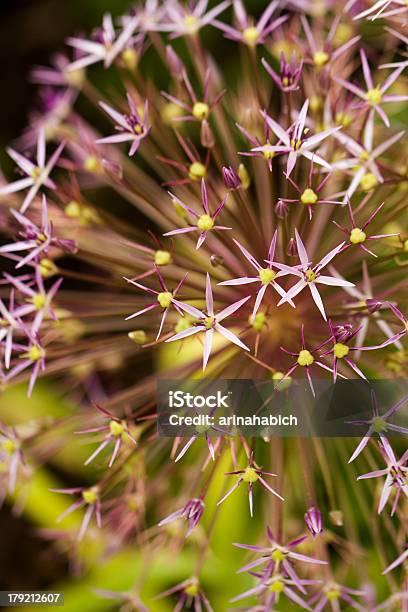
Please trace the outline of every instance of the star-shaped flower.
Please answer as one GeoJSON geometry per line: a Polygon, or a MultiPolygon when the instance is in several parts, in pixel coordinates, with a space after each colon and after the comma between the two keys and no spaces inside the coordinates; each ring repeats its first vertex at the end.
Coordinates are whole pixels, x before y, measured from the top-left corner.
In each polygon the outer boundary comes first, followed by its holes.
{"type": "Polygon", "coordinates": [[[378,513],[382,512],[393,490],[397,491],[396,492],[391,511],[391,516],[394,515],[401,493],[408,497],[408,468],[406,465],[408,458],[408,450],[397,460],[393,450],[387,439],[382,435],[380,445],[380,449],[387,464],[386,468],[369,472],[358,477],[357,480],[382,477],[386,476],[379,502],[378,509],[378,513]]]}
{"type": "MultiPolygon", "coordinates": [[[[262,267],[252,255],[237,240],[233,239],[235,243],[248,261],[255,269],[258,275],[249,277],[242,277],[225,281],[219,283],[219,285],[229,286],[242,285],[256,282],[261,284],[258,291],[252,315],[253,320],[261,304],[268,286],[272,286],[277,291],[281,297],[286,297],[286,292],[275,281],[276,278],[287,275],[287,271],[274,272],[273,267],[276,262],[273,261],[276,247],[277,235],[277,230],[275,230],[268,252],[267,258],[269,263],[266,268],[262,267]]],[[[294,308],[294,304],[289,300],[289,302],[294,308]]]]}
{"type": "Polygon", "coordinates": [[[96,40],[88,40],[75,37],[71,37],[67,39],[67,44],[76,49],[87,54],[69,65],[69,71],[75,71],[99,62],[103,62],[105,68],[110,67],[113,62],[124,49],[132,36],[138,25],[138,16],[134,16],[129,20],[124,28],[119,32],[115,31],[111,14],[105,14],[103,18],[102,28],[96,34],[96,40]]]}
{"type": "Polygon", "coordinates": [[[402,73],[404,66],[401,66],[391,73],[382,85],[374,85],[366,54],[363,49],[360,49],[360,53],[364,77],[367,89],[366,92],[358,86],[347,81],[341,78],[336,77],[337,82],[362,100],[357,107],[363,107],[374,110],[379,115],[386,126],[390,128],[390,122],[386,114],[380,105],[384,103],[405,101],[408,100],[408,95],[402,95],[386,94],[387,91],[402,73]]]}
{"type": "Polygon", "coordinates": [[[300,277],[300,279],[286,294],[279,302],[278,306],[289,301],[297,295],[305,288],[309,288],[315,303],[325,320],[327,320],[327,318],[322,300],[316,285],[321,284],[330,286],[353,287],[354,284],[339,278],[321,275],[320,272],[343,248],[344,242],[337,246],[321,259],[316,265],[312,266],[304,245],[296,228],[295,233],[298,255],[301,262],[301,266],[289,266],[279,263],[275,263],[276,267],[293,275],[300,277]]]}
{"type": "Polygon", "coordinates": [[[320,156],[311,151],[323,141],[340,130],[343,126],[339,126],[319,132],[312,136],[305,138],[306,131],[305,129],[307,114],[310,100],[306,100],[301,109],[298,117],[294,124],[288,130],[284,130],[278,123],[263,111],[261,113],[276,136],[281,144],[257,146],[251,150],[256,151],[284,154],[288,152],[286,175],[289,177],[293,169],[299,156],[303,156],[317,164],[329,169],[331,169],[331,165],[320,156]]]}
{"type": "Polygon", "coordinates": [[[184,330],[178,333],[165,341],[170,342],[182,339],[204,331],[205,336],[203,358],[203,371],[206,368],[211,351],[214,333],[218,332],[228,340],[244,350],[249,351],[249,348],[233,333],[221,325],[222,321],[234,313],[245,303],[250,299],[250,295],[236,302],[225,308],[218,313],[214,313],[213,298],[210,276],[207,272],[206,281],[206,311],[201,311],[190,305],[174,300],[174,304],[198,321],[195,325],[184,330]]]}
{"type": "Polygon", "coordinates": [[[217,506],[224,502],[235,489],[239,487],[242,482],[248,483],[248,492],[250,515],[253,518],[253,484],[258,481],[264,488],[283,501],[285,499],[269,485],[264,478],[264,476],[275,476],[277,475],[260,469],[254,461],[253,457],[253,453],[250,454],[248,466],[246,468],[226,473],[225,475],[237,475],[238,477],[237,481],[231,488],[217,503],[217,506]]]}
{"type": "Polygon", "coordinates": [[[379,234],[368,236],[365,230],[384,206],[384,202],[377,207],[375,211],[371,214],[361,227],[357,227],[355,220],[350,200],[348,200],[347,205],[351,224],[351,228],[347,228],[334,221],[333,222],[340,230],[348,236],[348,243],[345,244],[343,248],[345,249],[353,245],[356,245],[365,252],[377,258],[377,255],[371,251],[365,246],[365,242],[400,235],[397,233],[379,234]]]}
{"type": "Polygon", "coordinates": [[[22,229],[19,233],[22,239],[0,247],[0,253],[11,253],[23,251],[29,251],[28,255],[22,258],[17,262],[16,269],[17,269],[33,261],[38,261],[39,256],[47,253],[51,246],[59,247],[70,253],[75,253],[77,249],[75,241],[67,239],[60,239],[53,235],[53,226],[52,222],[48,217],[47,202],[44,194],[42,199],[41,222],[41,227],[36,226],[30,219],[11,208],[12,214],[22,227],[22,229]]]}
{"type": "Polygon", "coordinates": [[[352,421],[352,424],[361,425],[365,424],[369,426],[367,432],[360,442],[350,458],[349,464],[357,458],[367,445],[372,436],[376,434],[379,435],[382,440],[387,431],[393,431],[402,434],[408,435],[408,429],[393,423],[386,422],[388,419],[398,412],[399,409],[406,404],[408,400],[408,395],[398,401],[382,415],[380,415],[377,398],[374,390],[371,390],[372,416],[370,419],[363,419],[352,421]]]}
{"type": "Polygon", "coordinates": [[[160,271],[159,267],[155,264],[154,268],[158,278],[161,289],[161,291],[158,291],[145,286],[131,279],[124,277],[126,281],[154,296],[155,298],[155,302],[149,304],[143,309],[128,316],[125,320],[130,320],[156,308],[162,308],[162,313],[159,328],[156,338],[156,342],[159,338],[170,307],[173,306],[180,315],[183,315],[177,302],[173,297],[177,294],[185,280],[186,280],[187,274],[184,276],[173,291],[169,290],[160,271]]]}
{"type": "Polygon", "coordinates": [[[352,180],[344,195],[343,202],[345,205],[360,186],[364,189],[368,190],[372,189],[379,183],[383,183],[384,181],[377,159],[389,148],[402,138],[405,132],[401,131],[382,142],[374,148],[373,142],[374,132],[374,112],[371,111],[364,128],[363,144],[361,144],[349,136],[341,132],[335,133],[335,138],[351,153],[352,157],[346,159],[342,159],[332,164],[333,169],[346,170],[354,171],[354,175],[352,180]]]}
{"type": "Polygon", "coordinates": [[[170,192],[169,193],[173,200],[191,215],[197,222],[185,228],[182,228],[170,231],[164,234],[164,236],[169,236],[198,231],[199,235],[196,246],[196,250],[200,248],[204,242],[209,231],[214,230],[229,230],[233,228],[217,225],[216,226],[215,221],[225,205],[227,199],[227,195],[220,203],[213,214],[210,213],[207,190],[204,178],[201,183],[201,195],[204,214],[200,215],[170,192]]]}
{"type": "Polygon", "coordinates": [[[159,27],[161,31],[170,33],[170,38],[176,38],[185,35],[195,35],[203,27],[213,22],[217,16],[228,8],[231,2],[230,0],[225,0],[207,11],[208,4],[208,0],[198,0],[194,2],[190,1],[186,5],[178,0],[168,0],[166,6],[165,15],[159,27]]]}
{"type": "Polygon", "coordinates": [[[264,44],[268,36],[279,26],[288,19],[288,16],[281,16],[275,20],[271,21],[273,14],[280,4],[278,0],[271,1],[256,23],[248,16],[241,0],[233,0],[234,14],[238,25],[237,29],[231,26],[217,20],[213,21],[213,25],[224,32],[225,37],[238,42],[242,42],[252,48],[259,44],[264,44]]]}
{"type": "Polygon", "coordinates": [[[115,127],[118,133],[114,135],[98,139],[96,143],[118,143],[130,141],[132,142],[129,152],[129,156],[133,156],[138,149],[141,142],[149,133],[151,129],[148,118],[148,103],[146,99],[143,110],[138,109],[134,101],[128,93],[127,98],[130,111],[129,115],[120,113],[104,102],[99,103],[101,107],[116,123],[115,127]]]}
{"type": "Polygon", "coordinates": [[[26,176],[26,178],[21,179],[4,186],[0,187],[0,196],[20,191],[29,188],[21,207],[20,212],[24,213],[31,204],[41,187],[44,186],[50,189],[55,189],[56,185],[48,176],[55,165],[65,145],[63,141],[52,155],[47,163],[46,160],[46,148],[45,129],[40,129],[38,133],[36,163],[34,163],[30,160],[11,148],[6,149],[7,153],[14,161],[26,176]]]}

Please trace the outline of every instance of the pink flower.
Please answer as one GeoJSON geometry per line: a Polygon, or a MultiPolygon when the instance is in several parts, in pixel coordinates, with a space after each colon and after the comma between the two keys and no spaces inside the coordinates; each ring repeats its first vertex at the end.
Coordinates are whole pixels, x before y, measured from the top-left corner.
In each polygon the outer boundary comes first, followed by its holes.
{"type": "Polygon", "coordinates": [[[168,524],[180,518],[185,518],[188,522],[188,529],[186,533],[186,538],[190,535],[192,531],[198,523],[204,511],[204,502],[202,498],[193,498],[186,503],[181,509],[174,512],[159,522],[159,526],[163,526],[168,524]]]}
{"type": "Polygon", "coordinates": [[[210,213],[207,191],[206,185],[204,179],[202,179],[201,186],[201,195],[204,214],[200,215],[170,192],[169,193],[173,200],[181,206],[185,210],[196,220],[196,224],[187,227],[174,230],[165,233],[164,236],[170,236],[198,231],[199,235],[196,246],[196,250],[200,248],[206,239],[208,232],[215,230],[229,230],[233,228],[217,225],[215,225],[215,221],[225,205],[226,204],[227,196],[221,201],[213,214],[210,213]]]}
{"type": "Polygon", "coordinates": [[[234,313],[245,303],[250,299],[250,295],[236,302],[225,308],[218,313],[214,313],[212,288],[209,274],[207,272],[206,281],[206,312],[201,311],[194,307],[184,303],[174,300],[174,304],[198,321],[195,325],[178,333],[165,341],[170,342],[182,339],[204,331],[205,336],[203,358],[203,371],[206,368],[211,351],[214,332],[218,332],[228,340],[244,350],[249,351],[249,348],[233,333],[220,324],[223,320],[234,313]]]}
{"type": "Polygon", "coordinates": [[[270,128],[275,134],[281,144],[259,146],[252,149],[253,151],[257,151],[283,154],[288,152],[286,175],[289,177],[293,169],[299,156],[303,156],[317,164],[329,169],[331,169],[331,165],[320,156],[311,151],[327,138],[343,128],[340,126],[325,130],[307,138],[304,135],[309,100],[305,100],[298,117],[294,124],[286,131],[273,119],[263,111],[261,113],[266,120],[270,128]]]}
{"type": "Polygon", "coordinates": [[[132,36],[138,24],[138,16],[132,17],[120,32],[116,32],[113,23],[111,14],[105,14],[103,18],[102,28],[97,34],[97,41],[73,37],[67,38],[67,44],[87,55],[73,62],[69,66],[69,71],[75,71],[99,62],[103,62],[105,69],[109,67],[124,49],[132,36]]]}
{"type": "Polygon", "coordinates": [[[373,109],[381,118],[386,126],[390,128],[390,123],[386,114],[380,105],[384,103],[405,101],[408,100],[408,95],[398,95],[390,94],[384,95],[386,92],[402,73],[404,66],[398,68],[392,72],[381,86],[374,86],[366,54],[363,49],[359,49],[362,63],[363,73],[367,89],[367,92],[355,85],[343,79],[336,77],[337,82],[364,101],[358,104],[359,108],[363,107],[369,109],[373,109]]]}
{"type": "Polygon", "coordinates": [[[282,16],[271,22],[273,14],[279,6],[279,1],[275,0],[269,3],[259,19],[255,24],[247,14],[241,0],[233,0],[234,14],[239,28],[235,28],[217,20],[213,20],[213,25],[223,31],[226,38],[246,44],[250,47],[254,47],[259,44],[264,44],[271,33],[284,22],[288,19],[288,15],[282,16]]]}
{"type": "MultiPolygon", "coordinates": [[[[281,297],[286,297],[286,292],[274,280],[290,273],[286,271],[273,272],[273,267],[276,263],[273,261],[276,247],[277,235],[277,230],[275,230],[268,252],[268,266],[264,269],[256,260],[235,238],[234,242],[238,247],[244,256],[255,269],[257,273],[257,276],[242,277],[218,283],[223,286],[238,286],[256,282],[261,284],[258,291],[252,315],[253,320],[261,304],[266,291],[269,285],[277,291],[281,297]]],[[[289,301],[293,307],[293,302],[289,301]]]]}
{"type": "Polygon", "coordinates": [[[162,20],[158,29],[164,32],[170,32],[170,38],[176,38],[185,35],[195,35],[200,29],[209,24],[231,4],[230,0],[225,0],[207,11],[208,4],[208,0],[197,0],[194,2],[191,0],[186,5],[178,0],[168,0],[165,9],[165,16],[162,20]]]}
{"type": "Polygon", "coordinates": [[[353,287],[354,284],[339,278],[321,275],[320,272],[343,248],[344,242],[339,245],[322,258],[316,265],[312,266],[303,243],[297,230],[295,228],[295,233],[298,255],[301,262],[301,266],[288,266],[284,264],[275,263],[276,267],[293,275],[300,277],[300,279],[286,294],[280,301],[277,306],[289,301],[297,295],[305,288],[309,288],[315,303],[325,320],[327,319],[322,300],[316,285],[321,284],[330,286],[353,287]]]}
{"type": "Polygon", "coordinates": [[[186,279],[187,275],[184,276],[173,291],[169,290],[157,265],[155,265],[155,270],[161,287],[161,291],[158,291],[145,286],[131,279],[124,277],[126,281],[154,296],[156,298],[154,302],[149,304],[143,309],[128,316],[125,320],[130,320],[156,308],[162,308],[162,315],[158,332],[156,337],[156,341],[158,340],[162,331],[164,323],[167,317],[168,311],[171,304],[182,317],[183,314],[178,303],[173,297],[177,294],[186,279]]]}
{"type": "Polygon", "coordinates": [[[353,424],[360,425],[367,424],[369,427],[366,434],[356,448],[349,460],[349,464],[357,458],[367,445],[370,439],[376,434],[378,434],[383,442],[384,434],[388,431],[392,431],[407,435],[408,433],[408,429],[392,423],[388,423],[387,419],[391,417],[398,412],[399,409],[406,404],[408,400],[408,395],[402,398],[382,415],[379,412],[378,402],[374,390],[371,391],[372,411],[373,417],[370,419],[352,421],[353,424]]]}
{"type": "Polygon", "coordinates": [[[72,240],[56,238],[53,234],[53,226],[52,221],[48,219],[47,202],[44,194],[42,200],[41,226],[37,227],[30,219],[13,209],[10,211],[23,228],[19,235],[24,239],[0,247],[0,253],[12,253],[28,250],[29,254],[22,258],[17,262],[16,269],[20,268],[32,261],[37,261],[41,254],[48,253],[49,249],[53,246],[61,248],[68,252],[75,253],[77,249],[75,242],[72,240]]]}
{"type": "Polygon", "coordinates": [[[21,207],[20,212],[24,213],[30,205],[38,192],[42,186],[52,189],[56,188],[55,184],[48,176],[55,165],[66,143],[61,143],[52,155],[47,163],[46,160],[46,148],[45,131],[43,128],[38,132],[37,145],[37,151],[36,164],[29,159],[23,156],[11,148],[6,149],[7,153],[11,157],[26,176],[26,178],[21,179],[0,188],[0,196],[2,196],[29,188],[28,192],[21,207]]]}
{"type": "Polygon", "coordinates": [[[382,512],[393,490],[395,490],[395,496],[392,507],[391,514],[394,515],[401,493],[408,497],[408,467],[405,465],[408,460],[408,449],[398,461],[387,439],[381,435],[380,449],[387,464],[386,468],[380,470],[376,470],[359,476],[357,480],[381,477],[386,476],[379,502],[378,509],[378,513],[382,512]]]}
{"type": "Polygon", "coordinates": [[[133,156],[138,149],[142,140],[147,137],[151,129],[148,120],[148,103],[146,99],[143,111],[139,112],[130,94],[126,94],[130,110],[129,115],[119,113],[106,103],[102,102],[99,103],[101,107],[116,123],[115,128],[120,133],[99,139],[98,138],[97,143],[117,143],[133,141],[129,151],[129,156],[133,156]]]}
{"type": "Polygon", "coordinates": [[[260,469],[254,461],[253,457],[253,453],[250,454],[248,466],[244,469],[237,470],[232,472],[228,472],[224,475],[237,475],[238,477],[237,481],[231,488],[217,503],[218,506],[225,501],[233,491],[239,487],[242,482],[248,483],[248,493],[250,516],[253,517],[253,484],[258,481],[264,488],[283,501],[285,499],[269,485],[264,478],[264,476],[275,476],[277,475],[260,469]]]}

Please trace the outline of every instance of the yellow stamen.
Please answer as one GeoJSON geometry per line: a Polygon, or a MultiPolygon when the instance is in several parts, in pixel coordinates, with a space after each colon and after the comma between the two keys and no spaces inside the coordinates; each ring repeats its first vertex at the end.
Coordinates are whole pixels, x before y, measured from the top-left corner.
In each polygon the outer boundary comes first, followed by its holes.
{"type": "Polygon", "coordinates": [[[276,276],[276,274],[273,270],[269,268],[264,268],[266,269],[261,269],[259,272],[259,277],[262,283],[266,285],[273,281],[276,276]]]}
{"type": "Polygon", "coordinates": [[[170,252],[165,250],[157,250],[155,253],[154,257],[154,261],[157,266],[164,266],[168,265],[172,263],[172,258],[170,252]]]}
{"type": "Polygon", "coordinates": [[[199,217],[199,218],[197,222],[197,227],[202,231],[208,231],[212,229],[214,225],[214,221],[208,214],[204,214],[199,217]]]}
{"type": "Polygon", "coordinates": [[[379,88],[380,87],[375,87],[375,88],[368,90],[365,97],[368,102],[373,105],[379,105],[382,99],[382,94],[379,88]]]}
{"type": "Polygon", "coordinates": [[[366,233],[362,230],[359,228],[353,228],[351,232],[350,233],[350,242],[354,244],[358,244],[363,243],[366,239],[366,233]]]}
{"type": "Polygon", "coordinates": [[[244,472],[242,475],[242,479],[243,481],[248,483],[252,483],[256,482],[259,478],[259,476],[255,470],[255,469],[249,466],[247,467],[246,467],[244,472]]]}
{"type": "Polygon", "coordinates": [[[192,113],[195,118],[201,121],[205,120],[208,118],[210,111],[209,105],[203,102],[196,102],[193,107],[192,113]]]}
{"type": "Polygon", "coordinates": [[[317,275],[316,274],[312,269],[308,268],[305,272],[305,279],[308,283],[312,282],[316,279],[317,275]]]}
{"type": "Polygon", "coordinates": [[[243,38],[245,42],[248,46],[255,46],[258,40],[259,36],[259,32],[257,28],[253,26],[246,28],[243,32],[243,38]]]}
{"type": "Polygon", "coordinates": [[[313,57],[313,61],[315,65],[318,69],[320,69],[328,62],[330,58],[329,54],[324,51],[318,51],[314,53],[313,57]]]}
{"type": "Polygon", "coordinates": [[[173,297],[171,292],[160,292],[157,296],[157,302],[159,303],[161,307],[165,309],[169,307],[171,303],[173,297]]]}
{"type": "Polygon", "coordinates": [[[109,429],[111,434],[116,437],[120,437],[125,431],[125,427],[123,424],[113,420],[111,420],[109,424],[109,429]]]}
{"type": "Polygon", "coordinates": [[[372,190],[372,189],[378,185],[378,183],[377,179],[373,173],[367,172],[362,178],[360,182],[360,184],[363,190],[368,191],[372,190]]]}
{"type": "Polygon", "coordinates": [[[200,162],[194,162],[190,165],[189,170],[189,177],[193,180],[200,180],[206,177],[207,172],[206,169],[205,165],[200,162]]]}
{"type": "Polygon", "coordinates": [[[311,205],[315,204],[318,200],[318,196],[312,189],[308,188],[306,189],[305,189],[300,198],[300,200],[303,204],[307,205],[311,205]]]}
{"type": "Polygon", "coordinates": [[[314,358],[310,351],[309,351],[305,349],[301,350],[298,357],[297,362],[299,365],[304,367],[313,365],[314,359],[314,358]]]}
{"type": "Polygon", "coordinates": [[[258,312],[255,316],[255,317],[250,316],[249,318],[249,322],[253,329],[257,332],[261,332],[266,322],[266,317],[265,313],[261,312],[258,312]]]}
{"type": "Polygon", "coordinates": [[[95,488],[91,488],[82,492],[82,496],[85,502],[89,505],[95,504],[98,499],[98,494],[95,488]]]}
{"type": "Polygon", "coordinates": [[[343,358],[348,355],[349,351],[349,347],[341,343],[336,343],[334,346],[333,350],[335,357],[340,359],[343,358]]]}
{"type": "Polygon", "coordinates": [[[135,344],[139,344],[141,345],[145,343],[147,339],[147,338],[146,334],[144,330],[135,330],[128,333],[128,335],[129,339],[133,341],[135,344]]]}

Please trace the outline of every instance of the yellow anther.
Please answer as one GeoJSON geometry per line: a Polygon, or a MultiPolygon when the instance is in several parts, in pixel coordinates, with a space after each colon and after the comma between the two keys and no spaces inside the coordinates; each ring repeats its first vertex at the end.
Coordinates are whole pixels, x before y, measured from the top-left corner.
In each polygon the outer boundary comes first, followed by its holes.
{"type": "Polygon", "coordinates": [[[249,322],[253,329],[257,332],[261,332],[266,322],[266,317],[265,313],[261,312],[258,312],[255,316],[255,317],[250,316],[249,318],[249,322]]]}
{"type": "Polygon", "coordinates": [[[364,150],[364,151],[361,152],[359,156],[359,161],[361,161],[363,163],[368,161],[370,156],[369,152],[364,150]]]}
{"type": "Polygon", "coordinates": [[[173,297],[171,292],[160,292],[157,296],[157,302],[159,303],[162,308],[168,308],[170,305],[173,297]]]}
{"type": "Polygon", "coordinates": [[[326,591],[326,596],[329,601],[334,601],[339,599],[341,594],[339,589],[336,587],[332,587],[326,591]]]}
{"type": "Polygon", "coordinates": [[[47,258],[42,258],[39,263],[39,269],[40,273],[43,278],[49,278],[58,272],[58,268],[57,267],[51,259],[47,258]]]}
{"type": "Polygon", "coordinates": [[[193,180],[200,180],[206,177],[207,171],[205,165],[200,162],[194,162],[190,165],[189,170],[189,177],[193,180]]]}
{"type": "Polygon", "coordinates": [[[363,243],[366,239],[366,233],[362,230],[359,228],[353,228],[351,232],[350,233],[350,242],[354,244],[358,244],[363,243]]]}
{"type": "Polygon", "coordinates": [[[41,175],[42,170],[38,167],[35,167],[31,170],[30,175],[34,180],[38,179],[41,175]]]}
{"type": "Polygon", "coordinates": [[[379,88],[380,87],[375,87],[375,88],[368,90],[365,97],[368,102],[373,105],[379,105],[382,99],[382,94],[379,88]]]}
{"type": "Polygon", "coordinates": [[[109,429],[111,434],[116,437],[120,437],[125,431],[125,426],[121,423],[114,420],[111,420],[109,424],[109,429]]]}
{"type": "Polygon", "coordinates": [[[260,281],[264,284],[268,284],[273,281],[276,276],[276,274],[272,269],[268,268],[264,268],[259,271],[259,277],[260,281]]]}
{"type": "Polygon", "coordinates": [[[199,23],[197,18],[193,15],[189,14],[184,17],[184,24],[191,34],[198,30],[199,23]]]}
{"type": "Polygon", "coordinates": [[[373,431],[379,434],[386,430],[387,426],[387,423],[383,418],[379,417],[374,417],[372,421],[372,425],[373,431]]]}
{"type": "Polygon", "coordinates": [[[273,373],[271,377],[275,384],[274,383],[274,388],[279,391],[283,391],[290,387],[292,383],[292,378],[289,376],[285,378],[285,374],[282,372],[278,371],[273,373]]]}
{"type": "Polygon", "coordinates": [[[310,366],[314,363],[314,358],[310,351],[304,349],[302,350],[301,350],[298,356],[297,363],[301,366],[305,367],[310,366]]]}
{"type": "Polygon", "coordinates": [[[185,219],[187,216],[187,212],[174,198],[172,202],[176,213],[180,218],[185,219]]]}
{"type": "Polygon", "coordinates": [[[323,51],[318,51],[314,53],[313,57],[313,61],[316,67],[320,69],[326,65],[330,58],[329,54],[327,52],[323,51]]]}
{"type": "Polygon", "coordinates": [[[83,84],[85,80],[86,76],[86,70],[82,69],[71,70],[66,70],[64,74],[67,81],[70,86],[74,87],[79,89],[83,84]]]}
{"type": "Polygon", "coordinates": [[[304,190],[304,191],[301,195],[300,200],[303,204],[307,205],[311,205],[315,204],[318,200],[318,196],[312,189],[308,188],[304,190]]]}
{"type": "Polygon", "coordinates": [[[137,67],[138,61],[138,55],[134,48],[127,48],[122,52],[121,57],[125,66],[128,70],[133,70],[137,67]]]}
{"type": "Polygon", "coordinates": [[[277,593],[281,593],[282,592],[284,588],[284,584],[281,580],[277,579],[278,580],[274,580],[269,587],[269,590],[272,592],[277,593]]]}
{"type": "Polygon", "coordinates": [[[367,172],[362,178],[360,182],[360,184],[363,190],[368,191],[372,190],[373,188],[377,186],[378,182],[377,179],[373,173],[367,172]]]}
{"type": "Polygon", "coordinates": [[[184,590],[186,594],[192,597],[195,597],[199,592],[199,586],[198,582],[194,582],[186,586],[184,590]]]}
{"type": "Polygon", "coordinates": [[[243,164],[239,164],[238,169],[238,175],[241,181],[242,189],[247,190],[250,186],[251,180],[250,182],[250,177],[247,170],[243,164]]]}
{"type": "Polygon", "coordinates": [[[164,266],[168,265],[172,263],[172,259],[171,254],[169,251],[163,250],[157,250],[155,253],[154,257],[154,261],[157,266],[164,266]]]}
{"type": "Polygon", "coordinates": [[[176,334],[182,332],[180,331],[184,331],[193,325],[189,317],[184,316],[180,316],[174,329],[176,334]]]}
{"type": "Polygon", "coordinates": [[[274,158],[275,156],[275,152],[270,150],[264,150],[263,149],[262,154],[265,160],[270,160],[274,158]]]}
{"type": "Polygon", "coordinates": [[[179,106],[172,102],[168,102],[170,103],[165,104],[161,112],[161,117],[164,123],[167,125],[175,127],[180,125],[180,121],[176,122],[173,120],[184,115],[185,111],[179,106]]]}
{"type": "Polygon", "coordinates": [[[314,282],[317,276],[315,272],[312,269],[308,268],[304,273],[306,282],[314,282]]]}
{"type": "Polygon", "coordinates": [[[273,561],[278,562],[283,561],[285,558],[285,554],[279,549],[277,549],[272,552],[271,557],[273,561]]]}
{"type": "Polygon", "coordinates": [[[11,455],[17,450],[18,446],[16,442],[12,440],[8,439],[7,439],[2,442],[1,447],[8,455],[11,455]]]}
{"type": "Polygon", "coordinates": [[[209,105],[203,102],[196,102],[193,107],[192,113],[194,117],[198,120],[202,121],[207,119],[209,115],[210,111],[209,105]]]}
{"type": "Polygon", "coordinates": [[[259,37],[259,32],[257,28],[253,26],[246,28],[243,32],[243,38],[245,42],[248,46],[252,46],[256,45],[257,42],[259,37]]]}
{"type": "Polygon", "coordinates": [[[207,231],[211,230],[214,226],[214,222],[212,218],[207,214],[205,214],[200,216],[197,222],[197,227],[202,231],[207,231]]]}
{"type": "Polygon", "coordinates": [[[144,330],[135,330],[128,333],[128,335],[129,339],[133,341],[136,344],[140,344],[140,345],[144,344],[147,340],[147,338],[146,334],[144,330]]]}
{"type": "Polygon", "coordinates": [[[210,316],[205,319],[204,324],[207,329],[211,329],[213,327],[214,323],[215,320],[213,316],[210,316]]]}
{"type": "Polygon", "coordinates": [[[24,356],[25,357],[34,362],[41,360],[44,357],[45,353],[44,349],[37,345],[32,345],[29,350],[24,356]]]}
{"type": "Polygon", "coordinates": [[[97,502],[98,498],[98,494],[95,488],[91,488],[84,491],[82,493],[83,500],[89,505],[95,504],[97,502]]]}
{"type": "Polygon", "coordinates": [[[38,293],[40,294],[35,294],[30,300],[33,304],[37,310],[40,310],[45,306],[46,302],[46,296],[43,294],[38,293]]]}
{"type": "Polygon", "coordinates": [[[349,351],[349,347],[341,343],[337,343],[334,345],[333,352],[335,356],[335,357],[340,359],[343,358],[348,355],[349,351]]]}
{"type": "Polygon", "coordinates": [[[335,121],[337,125],[341,125],[344,127],[348,127],[351,125],[352,119],[350,116],[343,112],[338,112],[335,117],[335,121]]]}
{"type": "Polygon", "coordinates": [[[252,483],[256,482],[259,478],[259,475],[253,467],[247,466],[249,467],[246,467],[244,472],[242,475],[242,479],[243,481],[248,483],[252,483]]]}
{"type": "Polygon", "coordinates": [[[100,160],[97,156],[93,155],[90,155],[84,160],[83,165],[84,170],[91,173],[100,173],[102,170],[102,165],[100,160]]]}

